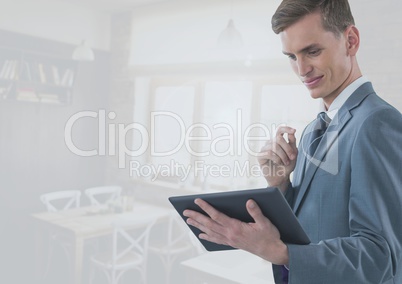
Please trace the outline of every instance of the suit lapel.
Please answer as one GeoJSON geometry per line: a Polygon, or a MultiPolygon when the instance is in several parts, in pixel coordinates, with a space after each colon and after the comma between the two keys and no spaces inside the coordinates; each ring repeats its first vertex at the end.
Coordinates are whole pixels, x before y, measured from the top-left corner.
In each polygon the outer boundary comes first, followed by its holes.
{"type": "Polygon", "coordinates": [[[314,157],[308,157],[304,152],[301,156],[302,160],[300,164],[300,168],[295,176],[294,183],[296,185],[300,184],[299,190],[295,201],[293,209],[296,214],[307,192],[312,179],[319,167],[328,172],[335,175],[338,171],[338,163],[336,163],[332,160],[323,161],[330,148],[333,147],[332,151],[336,151],[335,155],[338,157],[337,149],[338,151],[338,137],[347,123],[352,117],[351,110],[357,107],[369,94],[374,92],[371,83],[368,82],[359,87],[349,98],[340,109],[329,126],[327,131],[324,135],[322,141],[326,141],[326,143],[320,143],[318,146],[314,157]]]}

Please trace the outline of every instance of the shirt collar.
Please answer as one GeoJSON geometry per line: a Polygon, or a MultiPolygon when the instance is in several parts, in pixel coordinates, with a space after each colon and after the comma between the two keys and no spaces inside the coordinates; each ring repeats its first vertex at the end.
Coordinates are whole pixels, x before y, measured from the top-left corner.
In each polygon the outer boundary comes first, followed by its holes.
{"type": "Polygon", "coordinates": [[[366,77],[362,76],[361,76],[345,88],[335,99],[331,104],[327,112],[328,117],[332,120],[334,118],[338,111],[343,105],[346,101],[360,86],[369,81],[366,77]]]}

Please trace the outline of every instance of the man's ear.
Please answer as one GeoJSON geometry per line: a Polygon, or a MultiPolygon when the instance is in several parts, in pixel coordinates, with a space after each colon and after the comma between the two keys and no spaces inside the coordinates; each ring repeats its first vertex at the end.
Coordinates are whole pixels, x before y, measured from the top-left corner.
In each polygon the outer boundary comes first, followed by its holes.
{"type": "Polygon", "coordinates": [[[360,44],[360,38],[359,31],[354,25],[350,25],[345,31],[345,37],[347,40],[347,47],[348,55],[353,56],[355,56],[359,48],[360,44]]]}

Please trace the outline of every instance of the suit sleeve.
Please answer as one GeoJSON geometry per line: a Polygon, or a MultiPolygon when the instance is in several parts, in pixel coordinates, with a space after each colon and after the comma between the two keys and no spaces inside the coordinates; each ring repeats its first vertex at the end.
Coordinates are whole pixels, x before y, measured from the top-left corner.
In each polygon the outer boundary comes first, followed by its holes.
{"type": "Polygon", "coordinates": [[[349,199],[349,220],[350,236],[324,240],[318,243],[304,246],[288,244],[289,255],[290,283],[335,283],[394,283],[395,274],[400,273],[402,262],[401,254],[402,246],[402,226],[401,222],[402,210],[402,117],[400,113],[393,109],[388,108],[379,110],[367,117],[361,124],[352,147],[350,160],[352,172],[349,199]]]}

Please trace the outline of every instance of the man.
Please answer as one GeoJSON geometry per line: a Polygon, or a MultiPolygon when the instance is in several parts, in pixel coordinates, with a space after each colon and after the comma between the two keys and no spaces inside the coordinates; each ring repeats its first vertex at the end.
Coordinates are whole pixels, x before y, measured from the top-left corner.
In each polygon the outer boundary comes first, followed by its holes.
{"type": "Polygon", "coordinates": [[[311,245],[296,245],[283,243],[275,226],[263,215],[254,201],[250,200],[245,204],[255,223],[244,223],[224,215],[199,198],[196,202],[210,217],[188,210],[184,212],[189,218],[187,222],[204,232],[199,237],[213,242],[230,245],[253,253],[273,263],[276,283],[334,283],[338,284],[373,283],[402,283],[402,150],[402,116],[399,112],[376,95],[370,82],[362,76],[356,57],[360,42],[359,32],[354,23],[347,0],[283,0],[272,19],[273,31],[280,35],[284,54],[288,56],[293,70],[308,89],[312,97],[323,101],[326,111],[321,117],[306,127],[298,148],[296,147],[295,130],[290,127],[279,128],[276,136],[263,147],[259,160],[269,185],[277,187],[282,191],[312,241],[311,245]],[[322,134],[312,137],[321,121],[328,129],[322,134]],[[310,151],[314,143],[317,150],[310,151]],[[293,182],[289,177],[293,171],[293,182]],[[286,174],[278,174],[284,170],[286,174]]]}

